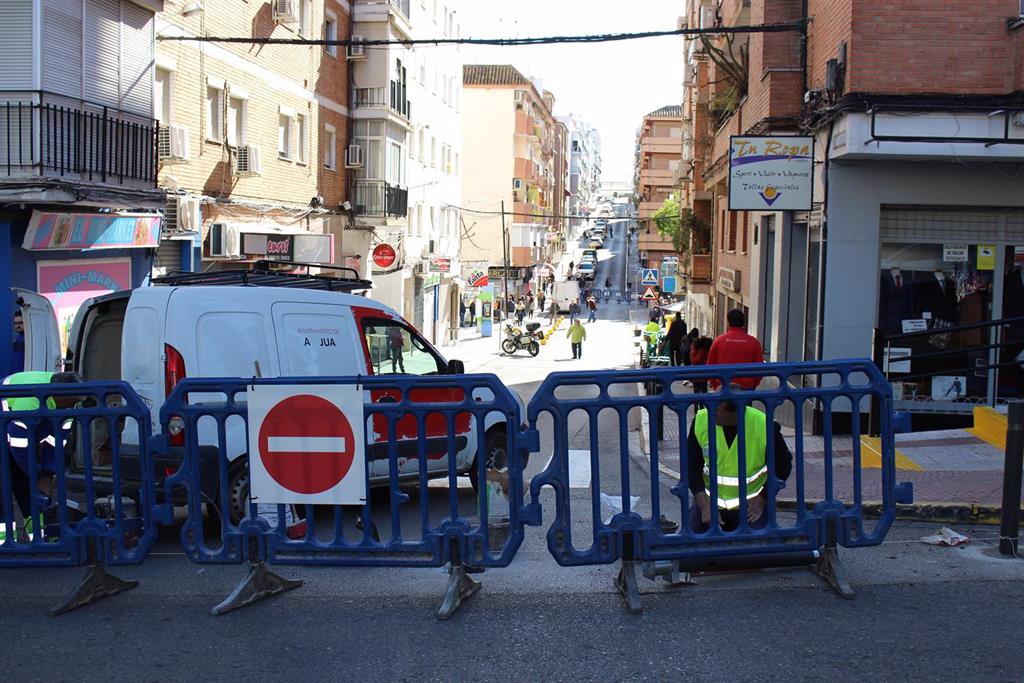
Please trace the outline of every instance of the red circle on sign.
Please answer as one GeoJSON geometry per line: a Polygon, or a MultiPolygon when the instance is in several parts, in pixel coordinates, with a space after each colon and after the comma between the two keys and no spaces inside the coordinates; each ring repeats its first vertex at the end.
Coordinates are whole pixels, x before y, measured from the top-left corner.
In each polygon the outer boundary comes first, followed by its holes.
{"type": "Polygon", "coordinates": [[[390,267],[395,261],[397,257],[395,249],[391,246],[387,244],[380,244],[373,250],[373,259],[375,264],[382,268],[390,267]]]}
{"type": "Polygon", "coordinates": [[[280,486],[300,494],[320,494],[336,486],[345,478],[353,463],[355,446],[352,428],[347,418],[337,406],[323,398],[310,395],[299,395],[282,400],[266,414],[259,431],[259,452],[266,471],[280,486]]]}

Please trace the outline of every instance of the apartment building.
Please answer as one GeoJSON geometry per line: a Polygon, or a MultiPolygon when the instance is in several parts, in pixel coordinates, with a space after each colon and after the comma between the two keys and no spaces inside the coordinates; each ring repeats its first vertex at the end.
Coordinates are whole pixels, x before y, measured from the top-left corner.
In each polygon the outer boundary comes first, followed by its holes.
{"type": "Polygon", "coordinates": [[[573,226],[579,225],[584,221],[583,217],[595,209],[596,196],[601,186],[601,174],[600,137],[598,131],[574,114],[560,119],[568,127],[570,136],[569,203],[569,215],[574,216],[571,222],[573,226]]]}
{"type": "MultiPolygon", "coordinates": [[[[990,321],[1023,315],[1020,277],[1024,256],[1024,166],[1024,14],[1018,0],[934,3],[912,0],[895,3],[877,0],[713,2],[694,0],[685,4],[683,21],[692,26],[775,23],[809,19],[806,40],[796,31],[715,40],[720,52],[712,55],[701,40],[689,41],[684,57],[689,65],[683,99],[694,138],[687,180],[693,212],[707,219],[712,266],[705,299],[717,330],[728,307],[749,307],[751,327],[773,360],[809,360],[872,355],[873,340],[913,329],[941,329],[954,325],[977,325],[951,345],[937,335],[914,353],[963,347],[962,358],[945,357],[950,376],[897,383],[899,409],[949,415],[969,412],[976,402],[996,403],[1024,394],[1021,380],[1010,367],[1019,348],[983,348],[1000,333],[990,321]],[[813,137],[813,195],[809,210],[728,212],[729,136],[798,134],[813,137]],[[741,47],[749,56],[742,90],[727,75],[721,52],[738,55],[741,47]],[[941,386],[957,387],[944,396],[941,386]]],[[[697,249],[691,264],[691,305],[702,303],[693,292],[698,273],[697,249]]]]}
{"type": "Polygon", "coordinates": [[[566,250],[567,243],[570,237],[570,220],[568,216],[571,193],[569,189],[570,141],[569,131],[563,119],[559,117],[555,120],[553,136],[553,174],[554,174],[552,227],[549,231],[546,259],[548,264],[558,264],[566,250]]]}
{"type": "Polygon", "coordinates": [[[556,121],[553,115],[554,97],[510,65],[465,65],[464,70],[464,136],[463,201],[468,210],[466,217],[467,231],[462,246],[463,259],[472,267],[489,266],[495,281],[507,275],[509,292],[524,292],[534,287],[534,278],[553,269],[546,261],[549,232],[558,229],[553,219],[555,176],[556,121]],[[503,274],[503,231],[507,236],[509,272],[503,274]],[[503,204],[506,214],[500,214],[503,204]]]}
{"type": "MultiPolygon", "coordinates": [[[[373,226],[374,245],[387,244],[400,256],[393,264],[375,267],[373,297],[398,309],[434,343],[448,343],[457,331],[462,283],[459,251],[462,149],[462,52],[457,46],[391,46],[366,50],[354,67],[354,122],[359,131],[352,142],[365,147],[365,161],[356,181],[356,211],[359,224],[373,226]],[[366,137],[364,132],[382,133],[384,138],[366,137]]],[[[354,33],[367,39],[387,36],[409,38],[456,37],[461,34],[457,3],[420,0],[401,2],[356,2],[354,8],[356,21],[354,33]]]]}
{"type": "MultiPolygon", "coordinates": [[[[341,259],[345,175],[343,152],[347,135],[346,78],[346,53],[335,47],[291,45],[253,45],[167,40],[158,40],[156,55],[154,113],[161,126],[160,151],[160,184],[167,192],[167,229],[156,259],[158,270],[188,269],[191,247],[199,247],[203,268],[232,267],[261,260],[333,263],[341,259]]],[[[163,38],[252,35],[269,38],[343,38],[348,35],[348,4],[329,0],[286,0],[272,3],[167,2],[157,18],[157,35],[163,38]]]]}
{"type": "Polygon", "coordinates": [[[637,241],[641,266],[659,270],[660,286],[667,293],[674,294],[676,290],[676,267],[679,252],[675,249],[671,236],[661,236],[653,219],[654,215],[670,197],[679,195],[677,178],[681,164],[682,144],[682,114],[680,105],[669,105],[651,112],[645,116],[637,134],[635,176],[638,224],[637,241]],[[669,277],[667,288],[663,277],[669,277]]]}
{"type": "MultiPolygon", "coordinates": [[[[52,368],[64,353],[70,324],[84,299],[138,286],[149,276],[160,234],[163,193],[157,189],[157,126],[153,118],[154,15],[163,3],[150,0],[7,0],[0,23],[0,231],[0,291],[20,288],[16,295],[40,314],[26,316],[27,328],[50,319],[46,308],[54,308],[61,337],[58,348],[37,328],[28,358],[37,369],[52,368]]],[[[0,296],[0,369],[10,370],[12,295],[0,296]]]]}

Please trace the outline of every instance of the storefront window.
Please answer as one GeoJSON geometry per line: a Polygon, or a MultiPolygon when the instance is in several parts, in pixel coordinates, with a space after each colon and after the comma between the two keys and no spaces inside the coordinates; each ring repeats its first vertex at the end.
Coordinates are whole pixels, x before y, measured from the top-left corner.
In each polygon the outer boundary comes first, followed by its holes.
{"type": "Polygon", "coordinates": [[[923,403],[962,403],[967,411],[971,404],[985,402],[988,394],[988,350],[982,347],[988,343],[990,328],[982,327],[951,333],[941,331],[952,326],[990,322],[996,261],[982,246],[970,245],[884,243],[882,247],[879,298],[879,325],[887,338],[894,335],[920,333],[891,343],[893,357],[911,355],[911,362],[895,364],[890,368],[890,377],[898,400],[923,403]]]}
{"type": "Polygon", "coordinates": [[[1002,400],[1020,398],[1024,397],[1024,320],[1020,320],[1024,315],[1024,245],[1005,247],[1004,260],[1005,266],[1004,271],[1002,297],[1002,318],[1011,321],[1001,329],[1001,342],[1017,342],[1000,349],[1000,365],[998,387],[998,398],[1002,400]]]}

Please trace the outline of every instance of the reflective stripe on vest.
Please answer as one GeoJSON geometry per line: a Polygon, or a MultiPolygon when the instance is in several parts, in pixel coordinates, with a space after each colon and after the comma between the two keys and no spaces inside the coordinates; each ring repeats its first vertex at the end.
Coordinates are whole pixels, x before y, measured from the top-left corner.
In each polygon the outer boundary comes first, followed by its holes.
{"type": "MultiPolygon", "coordinates": [[[[7,386],[50,384],[54,373],[50,372],[34,371],[26,371],[13,374],[3,379],[2,385],[7,386]]],[[[29,448],[28,427],[22,420],[11,420],[8,424],[7,440],[11,448],[24,449],[29,448]],[[9,433],[11,425],[25,435],[16,436],[9,433]]],[[[33,396],[19,397],[4,398],[0,403],[0,407],[4,412],[15,411],[16,412],[39,410],[39,400],[33,396]]],[[[52,447],[57,442],[52,435],[44,438],[41,442],[52,447]]],[[[52,398],[47,398],[47,407],[54,410],[56,406],[52,398]]],[[[64,438],[62,442],[66,445],[68,439],[64,438]]]]}
{"type": "MultiPolygon", "coordinates": [[[[768,471],[766,463],[767,435],[766,431],[767,423],[766,415],[761,411],[748,406],[744,412],[746,471],[744,479],[747,485],[747,499],[753,498],[762,491],[767,480],[768,471]]],[[[716,425],[716,477],[718,500],[718,507],[724,509],[737,509],[740,504],[740,483],[738,441],[738,432],[731,445],[727,445],[722,426],[716,425]]],[[[705,489],[710,497],[710,481],[708,413],[706,409],[700,409],[694,419],[694,432],[702,450],[704,463],[703,472],[705,489]]]]}

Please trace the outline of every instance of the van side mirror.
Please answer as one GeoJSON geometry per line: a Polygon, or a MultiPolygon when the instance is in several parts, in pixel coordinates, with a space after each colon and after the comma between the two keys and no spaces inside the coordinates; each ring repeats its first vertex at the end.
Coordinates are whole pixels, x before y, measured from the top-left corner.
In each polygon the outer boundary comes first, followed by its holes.
{"type": "Polygon", "coordinates": [[[456,375],[460,375],[465,374],[465,366],[463,361],[459,360],[448,360],[448,374],[456,375]]]}

